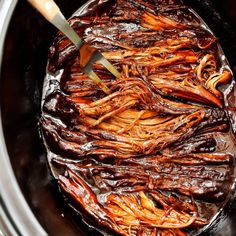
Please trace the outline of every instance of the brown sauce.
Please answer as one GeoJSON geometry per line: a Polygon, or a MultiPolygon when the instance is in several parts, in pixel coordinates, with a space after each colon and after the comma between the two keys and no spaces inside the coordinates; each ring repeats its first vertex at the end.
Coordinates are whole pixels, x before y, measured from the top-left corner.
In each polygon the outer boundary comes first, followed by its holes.
{"type": "Polygon", "coordinates": [[[67,197],[67,202],[83,215],[85,222],[105,232],[126,235],[179,235],[194,234],[212,222],[230,198],[235,178],[234,168],[235,146],[235,88],[232,73],[217,40],[199,16],[180,1],[128,1],[118,0],[105,2],[90,8],[84,16],[76,15],[71,18],[70,22],[84,40],[100,50],[122,74],[121,78],[115,79],[98,64],[94,65],[94,70],[112,91],[111,95],[106,95],[84,75],[78,63],[79,56],[74,46],[63,35],[58,34],[50,50],[48,69],[49,73],[45,82],[41,124],[43,135],[48,152],[49,164],[63,195],[67,197]]]}

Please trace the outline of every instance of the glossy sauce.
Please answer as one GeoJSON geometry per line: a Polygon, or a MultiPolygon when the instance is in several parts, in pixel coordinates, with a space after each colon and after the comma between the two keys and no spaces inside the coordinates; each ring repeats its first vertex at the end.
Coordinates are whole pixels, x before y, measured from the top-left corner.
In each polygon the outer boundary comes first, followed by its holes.
{"type": "MultiPolygon", "coordinates": [[[[236,109],[235,107],[236,101],[234,81],[232,80],[229,84],[222,86],[221,90],[223,91],[224,96],[224,100],[225,110],[229,118],[230,122],[230,127],[228,131],[221,132],[217,132],[215,135],[216,146],[215,152],[225,154],[229,154],[235,158],[236,147],[235,149],[235,137],[234,137],[236,129],[235,127],[236,119],[236,109]]],[[[231,197],[231,190],[234,186],[234,181],[235,177],[234,170],[232,170],[232,179],[230,179],[231,183],[229,184],[228,195],[224,201],[216,203],[207,202],[200,200],[196,200],[196,202],[200,216],[208,220],[213,220],[231,197]]],[[[44,104],[44,99],[48,97],[52,92],[56,90],[60,90],[59,84],[61,80],[63,83],[63,78],[66,74],[67,67],[65,71],[61,71],[57,76],[55,76],[48,74],[45,80],[44,93],[44,98],[41,104],[44,104]]],[[[53,175],[57,178],[59,174],[64,171],[63,168],[57,168],[57,166],[52,164],[51,159],[60,157],[60,151],[55,154],[55,153],[51,151],[51,144],[47,140],[46,147],[48,147],[48,158],[49,164],[52,170],[53,175]]],[[[217,62],[221,64],[220,72],[226,69],[230,71],[227,61],[219,45],[217,45],[218,49],[218,54],[219,58],[217,62]]],[[[131,33],[137,30],[137,24],[124,24],[122,27],[121,33],[131,33]]],[[[198,24],[201,23],[203,28],[209,29],[199,17],[194,13],[190,18],[191,22],[198,24]]],[[[51,119],[60,125],[64,126],[63,122],[56,116],[54,117],[50,114],[45,113],[44,111],[43,116],[52,118],[51,119]]],[[[49,64],[49,70],[54,71],[58,69],[58,65],[54,65],[52,59],[49,64]]],[[[65,51],[64,55],[69,56],[73,50],[73,46],[69,46],[65,51]]],[[[108,38],[112,39],[114,30],[110,28],[106,31],[108,38]]],[[[89,141],[82,147],[87,151],[91,149],[89,141]]],[[[179,20],[183,17],[184,11],[179,12],[182,13],[176,15],[177,19],[173,18],[175,20],[179,20]]],[[[207,147],[201,147],[200,151],[204,152],[208,151],[207,147]]],[[[101,96],[100,92],[99,94],[94,96],[91,100],[96,100],[97,96],[101,96]]],[[[96,7],[94,6],[90,12],[94,13],[96,7]]],[[[85,32],[85,34],[90,31],[89,26],[85,32]]],[[[107,197],[103,195],[99,195],[100,198],[107,197]]],[[[102,8],[98,6],[98,13],[102,8]]],[[[149,43],[152,41],[151,37],[148,39],[149,43]]],[[[206,44],[206,41],[198,43],[206,44]]],[[[81,100],[81,104],[86,101],[81,100]]],[[[105,200],[100,199],[101,203],[105,200]]],[[[234,167],[234,160],[232,160],[233,165],[234,167]]],[[[99,35],[99,27],[97,31],[99,35]]],[[[139,41],[135,43],[138,45],[139,41]]],[[[62,152],[62,159],[64,155],[62,152]]],[[[193,230],[192,232],[198,232],[193,230]]],[[[205,33],[208,34],[207,30],[205,33]]]]}

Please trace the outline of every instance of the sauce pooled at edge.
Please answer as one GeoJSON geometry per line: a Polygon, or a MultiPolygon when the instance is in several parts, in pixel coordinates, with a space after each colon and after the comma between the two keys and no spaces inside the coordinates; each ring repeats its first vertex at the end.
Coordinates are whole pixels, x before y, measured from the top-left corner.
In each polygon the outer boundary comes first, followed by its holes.
{"type": "Polygon", "coordinates": [[[99,64],[94,64],[94,70],[112,92],[107,96],[83,73],[79,65],[79,55],[75,48],[66,37],[59,33],[50,49],[48,69],[52,75],[63,69],[59,81],[53,77],[48,78],[41,125],[48,152],[49,163],[56,178],[61,191],[84,217],[85,221],[96,222],[92,225],[99,229],[124,235],[184,235],[208,224],[228,200],[234,180],[234,139],[229,115],[233,113],[233,109],[228,107],[226,98],[234,84],[231,72],[226,62],[221,59],[221,54],[215,36],[203,25],[201,20],[185,5],[179,1],[132,1],[117,0],[103,3],[88,15],[72,17],[70,21],[73,27],[84,40],[100,50],[103,54],[122,74],[120,78],[114,78],[99,64]]]}

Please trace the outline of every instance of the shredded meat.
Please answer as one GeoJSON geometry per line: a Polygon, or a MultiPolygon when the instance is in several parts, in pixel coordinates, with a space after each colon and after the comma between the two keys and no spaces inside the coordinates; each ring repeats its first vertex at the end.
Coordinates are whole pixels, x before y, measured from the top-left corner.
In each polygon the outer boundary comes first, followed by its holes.
{"type": "Polygon", "coordinates": [[[199,18],[180,1],[176,0],[155,1],[131,0],[117,0],[104,3],[109,10],[91,11],[90,15],[72,17],[70,23],[84,40],[98,49],[121,73],[120,78],[115,78],[98,63],[94,64],[94,70],[111,92],[107,95],[83,73],[79,65],[79,54],[69,40],[59,32],[50,50],[48,68],[51,75],[63,69],[59,82],[49,81],[53,86],[46,94],[41,121],[42,131],[50,157],[50,166],[59,171],[55,176],[63,194],[67,196],[71,204],[83,214],[85,222],[94,222],[94,227],[121,235],[162,236],[174,235],[179,236],[187,235],[191,229],[204,226],[215,216],[216,210],[204,215],[204,206],[210,204],[219,209],[227,199],[233,182],[234,158],[227,145],[224,145],[223,139],[231,140],[231,130],[227,112],[224,106],[224,95],[219,85],[229,86],[232,76],[228,67],[224,67],[220,59],[216,37],[202,26],[199,18]]]}

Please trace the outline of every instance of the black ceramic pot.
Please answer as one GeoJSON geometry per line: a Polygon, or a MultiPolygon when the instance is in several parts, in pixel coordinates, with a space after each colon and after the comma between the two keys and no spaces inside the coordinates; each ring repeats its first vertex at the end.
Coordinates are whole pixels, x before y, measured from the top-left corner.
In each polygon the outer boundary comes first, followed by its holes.
{"type": "MultiPolygon", "coordinates": [[[[38,130],[38,119],[40,115],[40,106],[41,94],[47,59],[48,49],[53,40],[56,30],[43,19],[26,1],[6,0],[0,0],[0,100],[1,112],[0,137],[0,226],[5,236],[12,235],[34,236],[41,235],[61,236],[98,235],[96,231],[90,230],[84,225],[79,217],[75,215],[64,205],[47,167],[45,152],[38,130]]],[[[211,0],[186,0],[206,22],[217,36],[230,63],[232,70],[236,73],[236,2],[232,0],[211,0]]],[[[236,235],[236,201],[231,201],[222,213],[209,228],[200,235],[232,236],[236,235]]],[[[58,3],[67,18],[83,4],[85,0],[59,0],[58,3]]]]}

